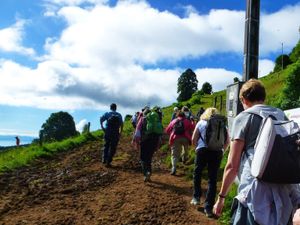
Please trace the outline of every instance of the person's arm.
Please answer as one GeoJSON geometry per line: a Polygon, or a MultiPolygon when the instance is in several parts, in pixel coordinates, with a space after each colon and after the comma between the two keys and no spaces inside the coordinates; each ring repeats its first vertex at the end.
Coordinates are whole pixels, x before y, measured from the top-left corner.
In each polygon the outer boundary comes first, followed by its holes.
{"type": "Polygon", "coordinates": [[[192,139],[192,144],[195,146],[197,146],[198,140],[200,137],[199,129],[196,127],[193,132],[192,139]]]}
{"type": "Polygon", "coordinates": [[[227,128],[226,131],[226,140],[224,146],[224,150],[225,152],[228,147],[230,143],[230,139],[229,134],[227,128]]]}
{"type": "Polygon", "coordinates": [[[174,124],[174,120],[173,119],[165,129],[165,132],[170,135],[173,129],[174,124]]]}
{"type": "Polygon", "coordinates": [[[123,120],[121,114],[119,114],[120,118],[121,126],[120,125],[120,130],[119,134],[121,135],[121,134],[123,130],[123,120]]]}
{"type": "Polygon", "coordinates": [[[123,123],[122,121],[120,128],[120,134],[119,132],[120,136],[123,131],[123,123]]]}
{"type": "Polygon", "coordinates": [[[106,119],[106,114],[104,114],[100,119],[100,123],[101,129],[105,132],[106,129],[105,128],[103,124],[103,123],[106,119]]]}
{"type": "Polygon", "coordinates": [[[300,225],[300,208],[298,209],[297,209],[293,216],[293,225],[300,225]]]}
{"type": "Polygon", "coordinates": [[[233,141],[232,141],[227,163],[224,171],[222,184],[221,187],[218,198],[214,206],[213,210],[215,215],[220,216],[222,212],[224,205],[225,197],[228,193],[232,184],[234,181],[236,176],[237,176],[240,163],[241,155],[245,144],[243,140],[238,139],[233,141]]]}

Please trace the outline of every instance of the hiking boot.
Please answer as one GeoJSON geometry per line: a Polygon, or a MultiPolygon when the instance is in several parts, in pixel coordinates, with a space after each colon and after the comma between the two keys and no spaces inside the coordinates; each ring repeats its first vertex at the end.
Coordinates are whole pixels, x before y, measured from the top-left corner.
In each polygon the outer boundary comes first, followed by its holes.
{"type": "Polygon", "coordinates": [[[150,172],[146,172],[146,175],[144,177],[144,182],[149,182],[152,180],[150,179],[151,173],[150,172]]]}
{"type": "Polygon", "coordinates": [[[190,203],[190,204],[195,205],[200,205],[200,200],[196,198],[193,198],[190,203]]]}
{"type": "Polygon", "coordinates": [[[205,212],[206,217],[211,218],[213,217],[213,213],[211,209],[204,209],[204,214],[205,212]]]}
{"type": "Polygon", "coordinates": [[[173,167],[171,170],[171,174],[170,172],[171,175],[176,175],[176,168],[173,167]]]}
{"type": "Polygon", "coordinates": [[[110,168],[112,167],[111,163],[107,162],[105,163],[105,167],[110,168]]]}

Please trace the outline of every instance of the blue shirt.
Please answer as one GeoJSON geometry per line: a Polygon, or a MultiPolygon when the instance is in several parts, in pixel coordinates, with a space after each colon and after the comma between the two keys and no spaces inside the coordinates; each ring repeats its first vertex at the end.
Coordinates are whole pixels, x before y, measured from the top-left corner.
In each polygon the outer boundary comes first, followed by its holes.
{"type": "MultiPolygon", "coordinates": [[[[107,112],[100,118],[100,122],[103,123],[103,122],[108,120],[112,115],[117,115],[119,118],[120,125],[124,123],[123,122],[121,114],[115,111],[109,111],[111,112],[107,112]]],[[[106,122],[105,127],[107,130],[107,124],[106,122]]]]}

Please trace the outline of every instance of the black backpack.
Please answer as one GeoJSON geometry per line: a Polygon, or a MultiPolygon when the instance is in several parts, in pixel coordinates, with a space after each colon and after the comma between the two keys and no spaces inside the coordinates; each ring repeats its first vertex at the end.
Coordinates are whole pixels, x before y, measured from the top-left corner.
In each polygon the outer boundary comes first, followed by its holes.
{"type": "Polygon", "coordinates": [[[107,128],[112,131],[115,131],[119,129],[120,125],[120,119],[118,115],[117,114],[113,114],[108,118],[107,123],[107,128]]]}
{"type": "Polygon", "coordinates": [[[179,135],[183,135],[185,132],[184,123],[184,119],[177,119],[177,121],[175,123],[173,128],[174,134],[179,135]]]}
{"type": "Polygon", "coordinates": [[[206,141],[205,141],[209,150],[215,151],[219,151],[223,148],[227,138],[226,122],[226,118],[224,116],[220,115],[214,115],[208,120],[206,128],[206,141]]]}

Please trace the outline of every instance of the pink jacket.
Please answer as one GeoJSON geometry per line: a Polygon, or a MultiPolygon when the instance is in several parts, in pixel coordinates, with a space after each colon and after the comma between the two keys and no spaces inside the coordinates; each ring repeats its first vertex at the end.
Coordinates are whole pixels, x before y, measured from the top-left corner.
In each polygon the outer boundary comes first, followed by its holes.
{"type": "Polygon", "coordinates": [[[195,127],[195,125],[189,120],[185,118],[179,117],[170,122],[170,123],[165,130],[166,133],[170,135],[169,142],[170,145],[173,145],[175,139],[182,137],[183,137],[187,138],[190,142],[191,144],[192,134],[195,127]],[[184,135],[176,135],[173,130],[173,128],[178,119],[183,119],[184,121],[184,125],[185,131],[184,135]]]}

